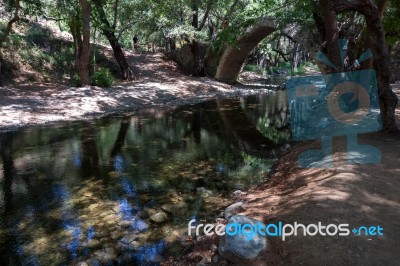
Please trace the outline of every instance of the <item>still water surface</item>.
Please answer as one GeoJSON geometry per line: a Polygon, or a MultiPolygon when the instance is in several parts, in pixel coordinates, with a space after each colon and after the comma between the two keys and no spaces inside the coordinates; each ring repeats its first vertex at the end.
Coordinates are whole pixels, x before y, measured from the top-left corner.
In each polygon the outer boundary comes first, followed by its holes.
{"type": "Polygon", "coordinates": [[[213,221],[227,204],[226,198],[235,190],[244,188],[263,182],[282,144],[289,139],[286,93],[278,92],[239,99],[212,100],[204,103],[171,109],[155,108],[91,121],[70,123],[58,126],[44,126],[0,135],[1,152],[0,195],[0,265],[68,265],[85,261],[89,264],[120,265],[132,264],[155,265],[171,256],[180,256],[188,249],[187,232],[187,222],[193,218],[201,220],[213,221]]]}

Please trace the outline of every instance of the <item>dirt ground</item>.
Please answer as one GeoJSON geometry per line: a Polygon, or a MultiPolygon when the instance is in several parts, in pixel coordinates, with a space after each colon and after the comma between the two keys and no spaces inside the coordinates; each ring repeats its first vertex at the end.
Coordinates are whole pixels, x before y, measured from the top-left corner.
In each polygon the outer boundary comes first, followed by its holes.
{"type": "MultiPolygon", "coordinates": [[[[71,87],[56,81],[49,83],[31,83],[25,84],[16,82],[0,87],[0,131],[17,129],[25,126],[65,121],[88,119],[112,113],[142,108],[146,106],[163,105],[169,105],[174,106],[224,95],[253,94],[260,92],[249,90],[245,91],[236,89],[230,86],[205,77],[199,78],[185,75],[181,72],[176,64],[169,60],[161,53],[150,53],[125,51],[126,55],[137,76],[137,80],[129,81],[119,81],[110,88],[104,88],[89,86],[81,88],[71,87]]],[[[112,57],[111,49],[104,47],[105,53],[112,57]]]]}
{"type": "Polygon", "coordinates": [[[271,177],[271,182],[252,189],[243,199],[248,204],[244,214],[261,220],[267,223],[276,223],[280,221],[293,224],[295,222],[306,224],[322,222],[323,225],[345,223],[350,224],[350,231],[354,227],[363,226],[375,226],[379,225],[384,228],[384,236],[351,236],[342,237],[304,236],[290,237],[284,242],[279,239],[270,238],[272,250],[269,265],[400,265],[400,163],[400,136],[390,136],[382,134],[373,134],[360,137],[360,142],[369,144],[379,148],[382,154],[382,160],[381,164],[361,165],[352,165],[342,162],[345,157],[345,142],[344,137],[335,141],[334,148],[338,150],[335,154],[337,165],[331,169],[301,169],[296,166],[298,153],[313,146],[312,144],[304,145],[297,147],[288,155],[280,159],[271,177]]]}

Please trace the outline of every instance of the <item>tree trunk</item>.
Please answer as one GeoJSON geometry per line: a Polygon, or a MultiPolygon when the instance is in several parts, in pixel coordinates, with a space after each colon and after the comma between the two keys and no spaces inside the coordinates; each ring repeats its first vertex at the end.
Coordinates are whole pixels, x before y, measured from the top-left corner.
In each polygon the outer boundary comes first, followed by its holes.
{"type": "MultiPolygon", "coordinates": [[[[338,67],[342,65],[338,40],[339,40],[339,33],[337,21],[335,12],[330,5],[330,1],[320,0],[319,2],[322,14],[324,25],[324,30],[325,34],[324,39],[326,41],[327,55],[329,59],[334,65],[338,67]]],[[[335,69],[329,68],[327,72],[331,73],[338,72],[335,69]]]]}
{"type": "MultiPolygon", "coordinates": [[[[83,34],[82,43],[80,48],[79,55],[76,62],[76,66],[80,79],[81,86],[85,86],[90,84],[89,71],[89,67],[90,45],[90,6],[87,0],[80,0],[82,11],[82,28],[83,34]]],[[[79,38],[80,40],[80,35],[79,38]]]]}
{"type": "Polygon", "coordinates": [[[293,73],[298,67],[300,63],[300,46],[296,41],[294,44],[292,59],[292,63],[291,70],[293,73]]]}
{"type": "Polygon", "coordinates": [[[397,128],[395,116],[395,109],[398,102],[398,99],[395,93],[391,90],[390,83],[390,67],[389,65],[390,59],[387,46],[379,9],[371,0],[345,1],[336,1],[335,6],[335,12],[342,12],[348,10],[354,10],[360,12],[365,18],[369,35],[370,33],[370,43],[374,58],[374,65],[377,73],[379,92],[380,106],[383,125],[383,131],[390,133],[399,133],[399,129],[397,128]]]}
{"type": "MultiPolygon", "coordinates": [[[[193,55],[194,63],[194,72],[195,76],[203,76],[205,75],[204,66],[201,56],[200,45],[198,41],[197,41],[195,37],[192,41],[191,46],[191,50],[193,55]]],[[[193,10],[192,25],[196,30],[200,30],[199,26],[198,7],[198,1],[200,0],[193,0],[193,10]]]]}
{"type": "Polygon", "coordinates": [[[13,24],[18,21],[19,21],[20,17],[19,18],[20,4],[20,0],[15,0],[14,5],[15,10],[14,13],[13,17],[8,21],[4,31],[0,34],[0,47],[2,47],[3,42],[5,42],[12,29],[13,24]]]}
{"type": "Polygon", "coordinates": [[[2,82],[1,78],[2,68],[3,59],[2,52],[3,43],[7,40],[8,36],[10,33],[12,29],[13,24],[19,20],[20,19],[19,14],[20,6],[20,2],[21,1],[17,0],[14,3],[15,10],[14,12],[14,16],[8,22],[5,29],[0,35],[0,86],[2,86],[2,82]]]}
{"type": "Polygon", "coordinates": [[[365,17],[370,37],[371,48],[373,52],[375,60],[373,61],[378,74],[378,81],[380,104],[383,126],[385,131],[393,133],[398,133],[399,131],[396,125],[395,110],[398,100],[397,96],[395,94],[391,89],[390,84],[390,59],[386,43],[385,35],[378,8],[368,0],[369,5],[363,5],[364,12],[363,13],[365,17]]]}
{"type": "Polygon", "coordinates": [[[134,75],[132,70],[129,65],[127,60],[115,34],[114,30],[111,27],[104,10],[103,5],[101,0],[93,0],[101,22],[102,26],[101,25],[103,35],[107,38],[113,50],[115,58],[119,65],[120,69],[122,73],[122,79],[133,79],[134,75]]]}

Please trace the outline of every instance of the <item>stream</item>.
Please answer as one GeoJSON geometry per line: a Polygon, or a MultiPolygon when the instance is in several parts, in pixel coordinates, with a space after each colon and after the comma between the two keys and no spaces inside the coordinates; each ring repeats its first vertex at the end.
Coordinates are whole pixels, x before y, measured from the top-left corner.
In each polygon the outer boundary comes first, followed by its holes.
{"type": "Polygon", "coordinates": [[[271,166],[289,138],[287,96],[284,90],[238,99],[222,99],[174,108],[153,108],[87,121],[66,123],[59,125],[31,127],[22,131],[0,134],[1,154],[0,163],[0,265],[68,265],[86,261],[88,265],[110,265],[121,264],[155,265],[171,256],[183,255],[187,247],[187,222],[193,218],[206,221],[214,221],[228,203],[228,199],[235,190],[242,190],[265,181],[271,166]]]}

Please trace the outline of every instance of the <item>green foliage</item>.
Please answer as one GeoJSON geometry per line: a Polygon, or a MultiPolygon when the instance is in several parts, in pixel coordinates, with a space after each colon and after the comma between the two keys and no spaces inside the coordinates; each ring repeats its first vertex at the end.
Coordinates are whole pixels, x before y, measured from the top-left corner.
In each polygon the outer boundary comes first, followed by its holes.
{"type": "Polygon", "coordinates": [[[245,71],[256,72],[257,72],[258,69],[256,65],[251,64],[247,64],[244,68],[245,71]]]}
{"type": "Polygon", "coordinates": [[[389,4],[386,11],[384,15],[383,24],[386,34],[387,41],[389,45],[393,45],[398,41],[400,40],[400,2],[396,0],[397,1],[391,0],[393,1],[389,1],[389,4]]]}
{"type": "Polygon", "coordinates": [[[92,85],[96,86],[105,87],[109,87],[113,84],[114,80],[114,78],[108,69],[100,69],[92,75],[91,79],[92,85]]]}
{"type": "Polygon", "coordinates": [[[82,85],[81,82],[79,75],[76,73],[74,73],[71,77],[70,81],[73,86],[76,87],[80,87],[82,85]]]}

